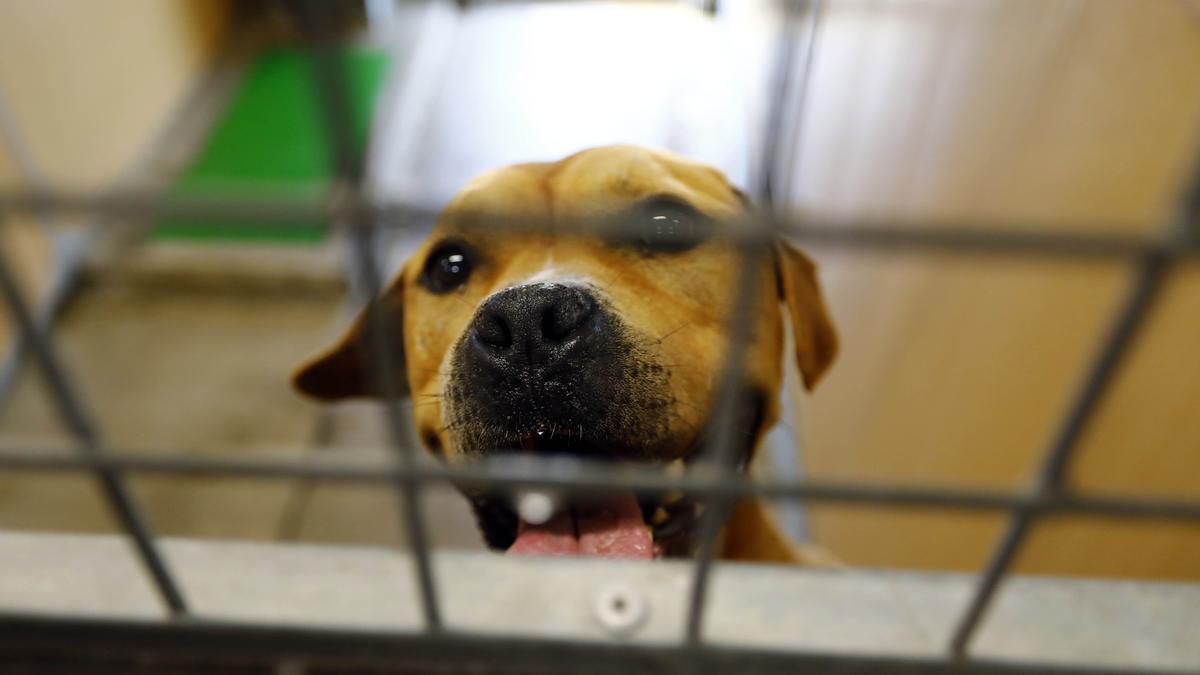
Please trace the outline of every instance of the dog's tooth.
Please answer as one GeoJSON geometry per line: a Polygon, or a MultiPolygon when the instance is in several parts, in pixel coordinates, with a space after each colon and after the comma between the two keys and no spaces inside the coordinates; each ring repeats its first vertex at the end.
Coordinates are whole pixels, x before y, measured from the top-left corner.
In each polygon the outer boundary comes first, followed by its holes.
{"type": "Polygon", "coordinates": [[[657,526],[664,524],[669,519],[669,515],[663,507],[659,506],[654,512],[652,518],[652,525],[657,526]]]}
{"type": "Polygon", "coordinates": [[[665,493],[660,503],[664,505],[669,505],[677,503],[684,497],[683,493],[677,490],[671,490],[665,493]]]}
{"type": "Polygon", "coordinates": [[[554,494],[549,492],[533,490],[526,490],[517,493],[515,501],[516,510],[522,520],[534,525],[540,525],[549,521],[561,507],[561,500],[554,494]]]}

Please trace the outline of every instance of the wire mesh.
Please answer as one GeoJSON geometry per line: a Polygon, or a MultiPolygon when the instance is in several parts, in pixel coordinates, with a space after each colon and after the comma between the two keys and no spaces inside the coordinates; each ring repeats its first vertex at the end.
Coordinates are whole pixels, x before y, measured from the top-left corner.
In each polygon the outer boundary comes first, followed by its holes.
{"type": "MultiPolygon", "coordinates": [[[[654,649],[655,655],[713,670],[737,666],[742,672],[1052,672],[1044,665],[1002,664],[970,658],[971,641],[1036,519],[1051,513],[1087,513],[1151,519],[1200,520],[1200,502],[1079,494],[1062,481],[1080,437],[1151,312],[1158,291],[1176,263],[1200,255],[1200,164],[1168,221],[1154,236],[1058,233],[1051,228],[1018,228],[1001,223],[939,224],[912,222],[831,223],[761,212],[720,234],[737,240],[742,262],[717,401],[710,414],[713,442],[708,460],[684,476],[667,476],[651,470],[600,465],[540,466],[493,461],[458,467],[421,465],[397,401],[390,345],[396,338],[383,313],[368,308],[370,330],[366,338],[396,460],[392,465],[366,468],[322,462],[219,460],[109,452],[56,354],[49,334],[38,328],[4,258],[0,257],[0,292],[81,451],[76,457],[36,451],[0,452],[0,468],[79,471],[93,474],[152,579],[178,633],[155,626],[0,615],[4,635],[35,641],[67,635],[85,641],[167,643],[177,649],[230,649],[280,657],[292,653],[298,643],[334,654],[365,648],[402,659],[433,650],[528,656],[533,662],[569,664],[584,655],[628,665],[646,657],[641,646],[619,651],[498,639],[445,632],[420,497],[422,487],[437,482],[507,488],[546,487],[584,493],[618,485],[641,492],[674,489],[708,499],[681,644],[654,649]],[[753,481],[735,471],[732,460],[734,408],[747,343],[758,264],[772,240],[782,237],[854,249],[1116,259],[1135,265],[1139,273],[1044,457],[1033,488],[1027,492],[825,483],[814,481],[753,481]],[[902,659],[741,651],[705,644],[703,622],[717,534],[734,500],[749,495],[810,501],[1008,512],[1010,521],[957,624],[943,659],[902,659]],[[292,477],[395,485],[402,504],[427,635],[415,638],[222,624],[187,616],[187,604],[145,518],[122,481],[129,472],[199,476],[292,477]]],[[[197,197],[126,191],[101,196],[25,190],[0,192],[0,215],[80,212],[113,219],[176,216],[282,225],[317,218],[343,232],[350,240],[362,288],[374,299],[384,288],[374,242],[380,229],[414,227],[436,215],[423,206],[370,199],[362,188],[362,158],[352,139],[340,44],[325,32],[330,4],[310,0],[294,5],[305,31],[338,182],[328,196],[309,200],[225,194],[197,197]]],[[[783,67],[770,111],[762,195],[769,205],[789,93],[790,73],[783,67]]],[[[466,218],[513,229],[549,226],[492,212],[466,218]]],[[[621,222],[574,222],[580,231],[621,229],[621,222]]],[[[790,24],[801,14],[816,17],[815,3],[791,3],[790,24]]],[[[789,67],[799,46],[788,40],[779,61],[789,67]]]]}

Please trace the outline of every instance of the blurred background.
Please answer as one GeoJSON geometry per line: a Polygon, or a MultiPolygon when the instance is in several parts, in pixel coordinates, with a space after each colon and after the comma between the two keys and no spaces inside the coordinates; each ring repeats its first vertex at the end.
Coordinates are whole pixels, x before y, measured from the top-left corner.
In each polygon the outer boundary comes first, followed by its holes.
{"type": "MultiPolygon", "coordinates": [[[[717,166],[764,204],[808,219],[896,221],[933,228],[998,227],[1043,232],[1161,236],[1200,144],[1200,3],[1187,0],[837,0],[789,5],[765,0],[706,2],[462,2],[371,0],[345,4],[336,26],[347,45],[355,131],[366,150],[368,190],[374,195],[436,210],[473,174],[512,162],[556,159],[586,147],[620,141],[670,149],[717,166]]],[[[292,393],[290,369],[333,338],[359,301],[347,280],[347,245],[318,221],[280,227],[172,219],[126,222],[96,217],[5,214],[0,240],[113,451],[283,457],[326,456],[370,465],[387,457],[381,414],[370,402],[321,409],[292,393]]],[[[1011,489],[1027,486],[1134,275],[1122,260],[806,248],[817,262],[844,347],[830,375],[812,395],[789,386],[790,421],[773,436],[766,471],[837,481],[1011,489]]],[[[207,0],[0,0],[0,190],[49,188],[87,194],[125,188],[199,195],[215,191],[308,199],[326,194],[333,178],[309,66],[286,3],[207,0]]],[[[1070,469],[1070,485],[1103,493],[1182,498],[1200,496],[1200,268],[1187,262],[1173,273],[1070,469]]],[[[274,480],[131,477],[137,499],[162,535],[351,544],[402,544],[399,514],[392,489],[274,480]]],[[[1005,515],[873,507],[782,508],[787,526],[853,566],[976,570],[1002,531],[1005,515]]],[[[1038,525],[1016,568],[1025,573],[1200,579],[1200,524],[1055,516],[1038,525]]],[[[0,476],[0,529],[114,533],[118,528],[90,477],[21,471],[0,476]]],[[[71,453],[73,445],[6,319],[0,325],[0,448],[71,453]]],[[[432,534],[439,547],[482,548],[464,502],[447,489],[428,492],[432,534]]],[[[388,240],[383,250],[394,269],[420,231],[388,240]]]]}

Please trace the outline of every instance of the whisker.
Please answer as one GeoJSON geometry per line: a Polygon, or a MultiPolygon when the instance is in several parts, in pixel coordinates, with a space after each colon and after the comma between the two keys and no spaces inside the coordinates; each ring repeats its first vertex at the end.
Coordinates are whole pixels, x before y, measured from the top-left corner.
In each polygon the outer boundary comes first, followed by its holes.
{"type": "Polygon", "coordinates": [[[681,415],[677,412],[673,412],[673,416],[694,432],[697,431],[697,427],[693,424],[689,422],[681,415]]]}
{"type": "Polygon", "coordinates": [[[461,305],[465,307],[473,313],[474,313],[476,308],[472,305],[468,303],[456,294],[449,296],[461,305]]]}
{"type": "Polygon", "coordinates": [[[656,340],[656,344],[661,344],[665,340],[691,324],[691,322],[687,321],[660,337],[656,340]]]}
{"type": "Polygon", "coordinates": [[[629,268],[624,268],[617,275],[602,288],[603,291],[607,291],[629,271],[629,268]]]}

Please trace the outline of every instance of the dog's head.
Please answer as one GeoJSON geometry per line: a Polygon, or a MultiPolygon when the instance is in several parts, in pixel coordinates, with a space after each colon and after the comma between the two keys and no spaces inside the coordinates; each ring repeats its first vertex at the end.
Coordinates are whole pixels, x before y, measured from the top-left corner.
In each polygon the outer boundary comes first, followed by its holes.
{"type": "MultiPolygon", "coordinates": [[[[728,338],[728,319],[734,300],[740,255],[728,238],[705,236],[745,213],[746,200],[718,171],[663,152],[620,146],[587,150],[556,163],[518,165],[484,175],[467,186],[444,211],[432,233],[376,303],[404,340],[393,345],[397,381],[412,398],[417,431],[429,450],[452,463],[499,452],[570,453],[595,458],[667,464],[690,459],[702,444],[728,338]],[[618,219],[638,235],[628,239],[570,232],[570,222],[618,219]],[[486,227],[488,212],[550,225],[528,231],[486,227]]],[[[838,345],[809,259],[781,241],[759,271],[739,421],[746,462],[761,435],[778,417],[785,304],[795,337],[797,362],[806,386],[812,387],[830,364],[838,345]]],[[[297,371],[294,384],[304,393],[327,400],[376,395],[361,317],[341,341],[297,371]]],[[[654,528],[658,553],[681,553],[690,549],[694,504],[642,496],[639,515],[654,528]]],[[[467,490],[489,545],[508,548],[523,528],[505,498],[467,490]]]]}

